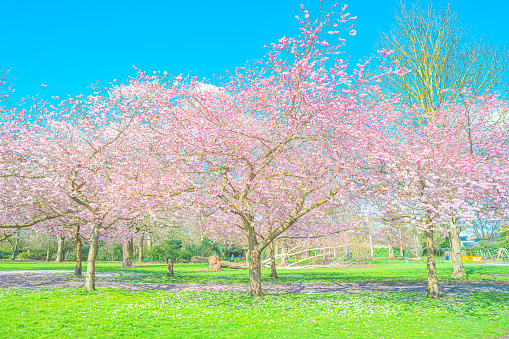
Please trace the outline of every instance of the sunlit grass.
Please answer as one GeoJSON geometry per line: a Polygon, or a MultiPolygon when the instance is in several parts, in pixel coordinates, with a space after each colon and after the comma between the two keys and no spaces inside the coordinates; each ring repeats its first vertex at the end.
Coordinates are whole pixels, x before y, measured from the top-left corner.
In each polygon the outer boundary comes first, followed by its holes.
{"type": "Polygon", "coordinates": [[[501,336],[509,327],[509,294],[450,294],[437,301],[426,299],[425,294],[411,293],[345,294],[341,293],[270,295],[254,301],[242,293],[225,293],[101,290],[91,293],[71,289],[49,290],[25,289],[0,289],[0,338],[73,338],[110,337],[149,338],[153,337],[182,338],[311,338],[334,337],[357,338],[475,338],[501,336]]]}

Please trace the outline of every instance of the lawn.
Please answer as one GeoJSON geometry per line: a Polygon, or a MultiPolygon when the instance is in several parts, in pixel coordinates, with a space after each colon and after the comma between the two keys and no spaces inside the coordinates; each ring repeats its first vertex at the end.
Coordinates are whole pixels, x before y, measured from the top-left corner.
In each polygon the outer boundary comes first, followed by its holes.
{"type": "MultiPolygon", "coordinates": [[[[312,294],[268,294],[265,298],[254,300],[241,293],[178,292],[157,290],[147,291],[100,289],[94,292],[85,292],[81,289],[0,288],[0,338],[104,338],[111,337],[148,338],[157,337],[180,338],[317,338],[334,337],[357,338],[495,338],[509,332],[509,295],[476,293],[462,294],[442,294],[440,300],[429,300],[422,293],[378,293],[362,294],[334,293],[312,294]]],[[[263,270],[263,283],[349,283],[426,280],[426,266],[422,263],[401,264],[395,262],[360,268],[330,269],[326,268],[278,270],[279,280],[270,279],[268,269],[263,270]]],[[[146,263],[123,269],[120,263],[97,263],[97,271],[122,273],[116,281],[247,284],[247,270],[223,270],[219,272],[208,272],[205,264],[175,264],[175,278],[165,278],[166,265],[146,263]]],[[[484,281],[489,280],[509,283],[509,266],[467,264],[468,281],[484,281]]],[[[0,270],[65,270],[72,274],[75,263],[67,262],[58,264],[34,261],[0,261],[0,270]]],[[[451,265],[438,263],[437,268],[441,281],[450,279],[451,265]]]]}
{"type": "Polygon", "coordinates": [[[438,301],[426,299],[425,294],[409,293],[348,294],[337,293],[270,295],[258,300],[251,299],[240,293],[215,293],[193,292],[104,290],[88,293],[78,289],[39,290],[35,289],[2,289],[0,293],[0,338],[116,338],[120,337],[139,338],[163,337],[168,338],[317,338],[334,337],[357,338],[476,338],[502,336],[509,328],[509,294],[454,294],[446,295],[438,301]]]}
{"type": "MultiPolygon", "coordinates": [[[[277,283],[284,284],[305,283],[342,284],[347,283],[423,281],[427,279],[426,264],[421,262],[413,262],[409,264],[398,263],[378,264],[371,267],[334,269],[326,268],[300,269],[278,269],[279,280],[270,279],[270,269],[262,269],[262,282],[267,283],[277,283]]],[[[123,268],[120,263],[103,263],[99,262],[96,266],[98,272],[124,272],[116,281],[151,282],[197,283],[248,284],[248,274],[247,270],[224,269],[218,272],[207,271],[207,264],[174,264],[175,277],[169,278],[165,276],[167,266],[163,264],[143,263],[130,268],[123,268]]],[[[451,278],[452,265],[448,263],[437,263],[437,270],[439,279],[446,284],[448,280],[470,282],[483,282],[490,283],[496,281],[509,284],[509,265],[490,265],[466,264],[465,269],[468,275],[464,278],[451,278]]],[[[69,270],[71,274],[74,269],[74,263],[66,262],[61,264],[38,261],[0,261],[0,271],[5,270],[69,270]]]]}

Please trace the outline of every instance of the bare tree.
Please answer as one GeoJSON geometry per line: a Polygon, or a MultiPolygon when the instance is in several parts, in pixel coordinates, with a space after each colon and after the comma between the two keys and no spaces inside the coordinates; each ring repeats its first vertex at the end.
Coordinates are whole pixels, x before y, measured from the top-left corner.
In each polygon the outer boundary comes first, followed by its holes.
{"type": "Polygon", "coordinates": [[[381,44],[385,49],[393,51],[390,58],[411,71],[403,76],[395,75],[388,75],[387,87],[393,92],[401,94],[408,105],[420,107],[424,115],[428,112],[438,109],[447,99],[456,99],[464,87],[469,87],[475,96],[498,89],[502,91],[504,87],[504,75],[508,65],[508,52],[503,48],[484,43],[482,38],[478,40],[468,39],[468,30],[458,24],[456,13],[452,9],[450,4],[437,10],[433,8],[431,2],[423,9],[418,1],[408,11],[404,4],[396,14],[395,22],[390,32],[381,34],[381,44]],[[453,91],[444,91],[448,89],[453,91]]]}
{"type": "Polygon", "coordinates": [[[487,207],[482,211],[476,211],[476,219],[472,223],[469,229],[470,229],[479,240],[493,241],[497,239],[499,235],[503,230],[503,225],[507,222],[501,214],[502,214],[500,210],[496,208],[491,208],[491,213],[497,217],[487,219],[484,214],[488,208],[487,207]]]}

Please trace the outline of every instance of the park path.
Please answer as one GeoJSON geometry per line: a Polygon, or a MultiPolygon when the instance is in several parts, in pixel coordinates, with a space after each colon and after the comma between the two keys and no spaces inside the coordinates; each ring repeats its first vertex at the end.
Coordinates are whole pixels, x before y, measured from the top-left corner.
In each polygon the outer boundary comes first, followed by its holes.
{"type": "MultiPolygon", "coordinates": [[[[0,271],[0,288],[84,288],[84,278],[72,277],[72,272],[60,271],[0,271]]],[[[110,281],[121,277],[119,273],[105,272],[97,272],[96,288],[106,288],[142,290],[192,291],[215,292],[248,292],[248,286],[237,284],[201,284],[187,283],[183,284],[173,283],[145,283],[110,281]]],[[[398,292],[426,292],[427,286],[421,285],[392,286],[388,285],[377,286],[373,285],[323,284],[265,284],[261,287],[265,293],[323,293],[330,292],[353,293],[398,292]]],[[[509,285],[482,285],[443,285],[439,287],[441,293],[462,293],[473,292],[502,293],[509,294],[509,285]]]]}

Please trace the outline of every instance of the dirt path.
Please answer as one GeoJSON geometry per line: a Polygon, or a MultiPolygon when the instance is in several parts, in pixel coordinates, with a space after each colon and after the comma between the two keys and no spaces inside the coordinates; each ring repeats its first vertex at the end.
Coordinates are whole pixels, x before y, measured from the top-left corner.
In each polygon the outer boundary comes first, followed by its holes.
{"type": "MultiPolygon", "coordinates": [[[[0,271],[0,288],[83,288],[85,278],[71,277],[72,272],[60,271],[0,271]]],[[[97,272],[96,288],[108,288],[142,290],[198,291],[213,292],[248,292],[248,285],[205,284],[143,283],[110,281],[121,278],[122,273],[97,272]]],[[[391,286],[387,285],[378,286],[370,285],[350,285],[302,284],[265,284],[261,287],[265,293],[320,293],[331,292],[354,293],[395,292],[426,292],[426,286],[422,285],[391,286]]],[[[509,294],[509,285],[440,285],[440,293],[462,293],[471,292],[504,293],[509,294]]]]}

